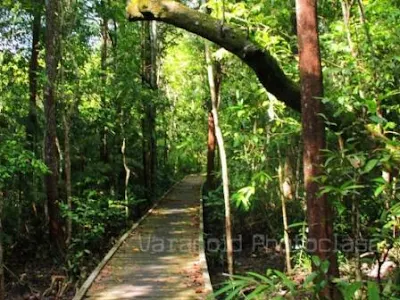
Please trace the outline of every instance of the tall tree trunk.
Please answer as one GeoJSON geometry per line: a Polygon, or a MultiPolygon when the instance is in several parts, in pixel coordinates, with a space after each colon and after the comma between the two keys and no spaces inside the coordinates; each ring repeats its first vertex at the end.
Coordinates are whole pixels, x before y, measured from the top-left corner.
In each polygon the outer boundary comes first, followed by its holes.
{"type": "MultiPolygon", "coordinates": [[[[149,113],[150,113],[149,117],[150,147],[151,151],[150,162],[151,166],[150,168],[151,172],[151,176],[150,181],[152,193],[152,201],[156,197],[157,175],[157,148],[156,125],[156,107],[154,101],[151,101],[150,104],[149,113]]],[[[151,64],[150,79],[151,87],[154,91],[158,89],[158,83],[157,81],[158,75],[157,63],[158,47],[157,22],[151,20],[150,25],[150,38],[151,64]]]]}
{"type": "Polygon", "coordinates": [[[37,111],[37,106],[38,66],[39,66],[38,61],[40,39],[41,21],[41,11],[38,7],[33,10],[32,33],[32,43],[30,64],[29,75],[29,85],[30,95],[29,110],[27,130],[27,137],[29,145],[30,150],[34,151],[36,146],[37,138],[36,136],[38,128],[37,111]]]}
{"type": "MultiPolygon", "coordinates": [[[[336,254],[334,250],[333,221],[333,213],[330,204],[327,199],[326,195],[318,196],[320,185],[314,179],[322,174],[321,166],[323,162],[323,158],[321,150],[325,148],[325,128],[324,123],[320,115],[323,111],[323,105],[320,99],[323,95],[322,71],[318,35],[317,10],[317,0],[296,0],[297,22],[297,26],[299,50],[299,61],[301,88],[301,102],[303,137],[304,147],[303,159],[304,171],[304,178],[307,206],[307,215],[309,232],[308,237],[308,247],[311,254],[317,256],[322,260],[328,260],[330,264],[326,279],[331,283],[322,292],[322,296],[329,299],[335,299],[336,293],[330,279],[339,275],[336,254]]],[[[313,268],[318,269],[314,264],[313,268]]]]}
{"type": "Polygon", "coordinates": [[[225,227],[226,245],[228,269],[229,274],[233,275],[234,270],[233,255],[232,229],[232,225],[230,209],[229,179],[228,174],[227,160],[222,132],[219,126],[218,114],[219,98],[219,83],[217,79],[219,75],[216,76],[210,51],[209,46],[206,41],[205,46],[205,54],[207,66],[208,78],[211,100],[211,105],[212,107],[211,112],[213,117],[215,129],[215,134],[218,146],[222,175],[225,210],[225,227]]]}
{"type": "MultiPolygon", "coordinates": [[[[40,41],[41,21],[41,13],[42,3],[40,2],[32,8],[33,21],[32,22],[32,39],[31,54],[29,72],[29,94],[30,92],[29,111],[26,128],[27,142],[26,148],[37,155],[38,145],[37,146],[38,140],[39,127],[37,113],[38,83],[38,73],[39,65],[38,61],[40,41]]],[[[37,201],[37,195],[38,185],[37,178],[32,171],[27,177],[28,177],[29,184],[25,186],[29,199],[32,203],[32,205],[36,205],[37,201]]]]}
{"type": "Polygon", "coordinates": [[[50,172],[45,177],[45,181],[47,197],[47,201],[49,220],[49,231],[51,243],[62,253],[64,249],[64,234],[60,215],[58,185],[58,160],[56,136],[57,125],[56,122],[56,89],[57,69],[59,58],[59,20],[60,4],[58,0],[47,0],[46,4],[46,69],[47,79],[45,91],[45,100],[44,104],[46,124],[45,149],[45,162],[50,172]]]}
{"type": "MultiPolygon", "coordinates": [[[[106,107],[106,95],[107,73],[107,68],[108,46],[108,20],[105,16],[102,18],[101,31],[102,40],[101,51],[101,93],[100,98],[103,109],[107,108],[106,107]]],[[[107,140],[108,134],[108,129],[106,126],[102,126],[100,133],[100,137],[101,141],[100,146],[100,160],[106,164],[109,162],[108,144],[107,140]]],[[[103,15],[106,7],[105,1],[103,0],[101,4],[103,11],[103,15]]]]}
{"type": "MultiPolygon", "coordinates": [[[[146,191],[146,199],[153,201],[156,195],[156,180],[157,158],[156,120],[156,108],[153,99],[146,99],[143,103],[142,129],[143,133],[143,158],[144,180],[146,191]]],[[[152,90],[157,90],[157,25],[155,21],[145,23],[142,29],[142,73],[143,83],[147,84],[152,90]]]]}
{"type": "MultiPolygon", "coordinates": [[[[143,180],[145,189],[146,199],[150,201],[152,197],[151,196],[151,165],[150,152],[149,121],[149,104],[147,100],[143,100],[142,103],[143,110],[141,124],[142,122],[142,148],[143,170],[143,180]]],[[[150,73],[151,57],[149,49],[150,49],[150,22],[146,22],[142,24],[141,33],[141,66],[142,84],[150,84],[150,73]]]]}

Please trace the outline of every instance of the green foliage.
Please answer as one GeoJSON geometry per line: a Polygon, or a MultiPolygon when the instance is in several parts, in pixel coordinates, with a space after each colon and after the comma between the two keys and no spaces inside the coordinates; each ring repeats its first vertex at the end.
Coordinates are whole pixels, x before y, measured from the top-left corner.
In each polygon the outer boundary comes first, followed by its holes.
{"type": "Polygon", "coordinates": [[[98,259],[97,252],[106,245],[110,245],[110,238],[117,236],[125,228],[126,218],[124,208],[119,201],[115,201],[104,196],[99,195],[94,191],[89,191],[87,198],[73,198],[73,210],[68,210],[67,205],[62,205],[63,216],[71,218],[74,232],[73,237],[68,248],[67,263],[67,269],[69,276],[75,279],[85,278],[98,259]]]}
{"type": "MultiPolygon", "coordinates": [[[[244,275],[232,275],[214,294],[215,298],[223,296],[223,299],[297,299],[325,299],[320,296],[320,292],[326,287],[327,281],[324,279],[330,264],[326,261],[320,261],[318,257],[312,256],[312,260],[316,268],[316,270],[305,277],[303,282],[299,283],[287,275],[277,270],[268,269],[264,275],[252,272],[248,272],[244,275]]],[[[340,279],[333,279],[335,285],[339,290],[344,300],[361,299],[375,300],[386,299],[391,300],[398,299],[398,288],[390,282],[386,283],[385,287],[381,291],[377,282],[373,281],[359,282],[355,281],[351,282],[340,279]]]]}
{"type": "MultiPolygon", "coordinates": [[[[64,217],[73,220],[73,235],[68,251],[68,272],[73,278],[84,277],[100,254],[99,249],[105,250],[126,225],[125,204],[132,208],[132,218],[138,218],[147,208],[145,184],[144,144],[148,138],[144,124],[148,103],[155,106],[155,135],[157,139],[157,193],[185,174],[204,171],[206,162],[206,135],[210,93],[208,89],[203,40],[190,34],[158,23],[158,90],[151,89],[144,79],[145,26],[126,22],[123,15],[124,2],[113,1],[77,1],[63,12],[62,47],[57,84],[57,124],[60,200],[64,217]],[[65,131],[64,116],[70,129],[73,207],[68,210],[65,183],[65,131]],[[107,19],[107,58],[102,62],[101,25],[107,19]],[[121,145],[124,139],[127,143],[125,156],[131,175],[126,187],[121,145]],[[107,155],[106,159],[99,154],[105,145],[107,155]]],[[[398,0],[351,1],[348,29],[344,23],[341,2],[319,1],[319,27],[324,78],[324,102],[334,110],[325,112],[328,127],[323,176],[314,179],[323,185],[319,195],[326,195],[335,208],[335,233],[345,237],[361,236],[376,241],[379,251],[400,247],[396,234],[400,217],[398,172],[400,157],[400,22],[400,8],[398,0]],[[332,116],[348,125],[345,129],[335,126],[332,116]],[[365,16],[361,15],[358,3],[364,4],[365,16]],[[389,180],[382,178],[382,171],[390,175],[389,180]]],[[[278,170],[285,164],[285,178],[290,186],[291,198],[286,201],[291,236],[298,234],[304,243],[307,237],[303,192],[301,128],[299,115],[287,109],[259,85],[255,74],[237,58],[223,49],[212,46],[212,58],[220,64],[222,78],[219,114],[227,152],[230,175],[235,233],[262,232],[273,238],[282,238],[281,194],[282,189],[278,170]]],[[[45,76],[44,71],[44,28],[41,28],[37,80],[35,137],[27,136],[31,113],[29,74],[33,12],[45,13],[37,1],[12,1],[6,0],[0,11],[0,191],[4,198],[4,238],[7,254],[12,252],[9,246],[15,244],[36,254],[35,241],[47,236],[43,179],[48,170],[42,161],[45,115],[43,108],[45,76]]],[[[295,1],[223,1],[212,0],[207,2],[213,16],[241,28],[248,38],[273,53],[290,79],[298,80],[298,63],[295,12],[295,1]]],[[[261,294],[276,295],[282,290],[288,295],[313,298],[326,283],[318,279],[327,272],[327,264],[305,256],[304,247],[294,253],[296,263],[307,270],[312,263],[320,269],[299,286],[289,277],[277,271],[269,271],[264,276],[253,273],[233,278],[220,294],[256,298],[261,294]]],[[[371,299],[389,297],[395,293],[389,285],[385,286],[382,294],[377,284],[337,281],[345,299],[351,299],[358,290],[371,299]]],[[[224,213],[221,186],[205,196],[205,209],[210,227],[223,228],[224,213]]],[[[345,262],[352,259],[352,254],[339,253],[345,262]]],[[[215,259],[221,261],[224,253],[218,253],[215,259]]],[[[217,164],[217,182],[220,178],[217,164]]]]}
{"type": "Polygon", "coordinates": [[[307,276],[302,284],[297,283],[287,275],[277,270],[268,269],[264,275],[252,272],[247,272],[246,275],[233,275],[224,283],[224,287],[215,292],[216,297],[224,294],[224,299],[264,299],[268,297],[267,299],[296,299],[300,297],[302,299],[319,299],[319,292],[326,286],[327,282],[317,278],[324,278],[328,270],[329,264],[327,261],[322,262],[316,257],[312,257],[314,264],[317,268],[317,270],[307,276]]]}

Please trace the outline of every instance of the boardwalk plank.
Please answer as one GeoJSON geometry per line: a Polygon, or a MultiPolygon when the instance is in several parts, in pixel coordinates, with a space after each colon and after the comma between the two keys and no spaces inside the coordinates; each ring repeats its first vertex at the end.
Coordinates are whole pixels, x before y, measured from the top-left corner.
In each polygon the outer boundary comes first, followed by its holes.
{"type": "Polygon", "coordinates": [[[203,179],[199,176],[188,176],[173,188],[152,212],[127,238],[97,276],[87,292],[84,299],[112,300],[135,299],[206,299],[207,294],[211,292],[208,283],[209,279],[205,275],[202,257],[202,250],[199,246],[200,224],[200,189],[203,179]]]}

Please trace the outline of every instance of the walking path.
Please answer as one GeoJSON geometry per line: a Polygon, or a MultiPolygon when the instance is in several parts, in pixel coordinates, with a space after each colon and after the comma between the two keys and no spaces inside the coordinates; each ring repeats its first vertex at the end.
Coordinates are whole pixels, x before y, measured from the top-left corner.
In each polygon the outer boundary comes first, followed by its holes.
{"type": "Polygon", "coordinates": [[[200,202],[201,196],[200,191],[203,180],[201,176],[190,175],[174,186],[146,216],[128,232],[110,252],[78,292],[73,300],[88,299],[106,300],[141,299],[206,299],[212,292],[209,276],[205,259],[202,233],[203,229],[202,211],[200,202]]]}

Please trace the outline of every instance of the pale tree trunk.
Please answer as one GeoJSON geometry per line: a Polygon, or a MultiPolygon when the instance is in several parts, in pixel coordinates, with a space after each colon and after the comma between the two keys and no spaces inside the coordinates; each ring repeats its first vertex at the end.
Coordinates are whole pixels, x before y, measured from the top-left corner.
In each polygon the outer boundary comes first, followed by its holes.
{"type": "Polygon", "coordinates": [[[354,48],[352,39],[351,35],[350,24],[350,15],[352,3],[349,3],[348,0],[341,0],[342,11],[344,24],[345,26],[346,34],[350,50],[353,57],[356,57],[357,55],[354,48]]]}
{"type": "MultiPolygon", "coordinates": [[[[327,287],[321,291],[321,296],[330,299],[336,299],[337,293],[331,281],[332,277],[338,277],[339,274],[334,242],[333,227],[333,212],[326,195],[319,195],[320,184],[315,179],[322,174],[323,157],[321,150],[325,148],[325,128],[324,123],[320,115],[323,111],[323,105],[320,99],[323,95],[322,73],[318,34],[317,11],[317,0],[296,0],[297,24],[299,51],[299,63],[301,87],[301,102],[303,138],[304,146],[303,159],[304,179],[307,207],[307,215],[309,232],[308,237],[308,247],[312,255],[318,256],[321,261],[330,261],[329,269],[324,279],[328,281],[327,287]]],[[[314,264],[313,269],[319,269],[314,264]]]]}
{"type": "Polygon", "coordinates": [[[211,97],[211,105],[212,107],[211,112],[213,117],[215,129],[215,133],[218,146],[222,174],[223,188],[224,199],[225,207],[225,225],[226,245],[228,268],[228,272],[232,275],[234,271],[233,256],[232,227],[230,207],[229,183],[227,161],[223,137],[221,129],[219,125],[218,115],[219,97],[219,87],[217,90],[216,78],[210,51],[208,44],[206,42],[205,47],[205,53],[207,66],[208,78],[209,85],[211,97]]]}
{"type": "Polygon", "coordinates": [[[57,67],[59,59],[59,25],[60,3],[56,0],[47,0],[46,5],[46,57],[45,55],[47,80],[45,90],[45,100],[44,105],[45,111],[46,127],[45,148],[44,146],[45,156],[45,162],[50,172],[45,177],[49,223],[50,242],[62,253],[64,249],[64,233],[62,228],[59,204],[58,181],[57,139],[56,132],[57,127],[56,118],[56,89],[57,67]]]}
{"type": "Polygon", "coordinates": [[[123,141],[121,148],[121,151],[123,160],[123,164],[125,172],[125,181],[124,194],[125,208],[126,220],[129,220],[130,215],[129,204],[128,188],[131,171],[127,164],[126,153],[126,139],[124,136],[123,141]]]}
{"type": "Polygon", "coordinates": [[[287,200],[292,199],[291,187],[291,183],[289,177],[288,171],[289,167],[289,160],[287,157],[285,160],[285,166],[280,162],[278,171],[278,175],[280,188],[280,194],[282,209],[282,215],[284,231],[285,258],[286,264],[286,269],[288,273],[292,273],[291,258],[291,254],[289,234],[287,211],[286,210],[286,204],[287,200]]]}

